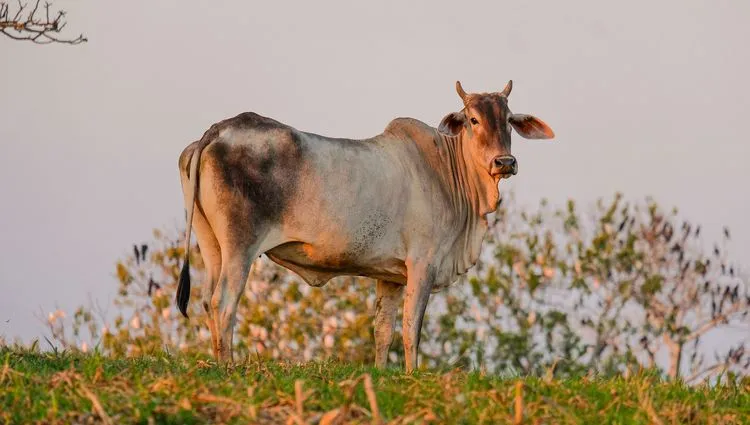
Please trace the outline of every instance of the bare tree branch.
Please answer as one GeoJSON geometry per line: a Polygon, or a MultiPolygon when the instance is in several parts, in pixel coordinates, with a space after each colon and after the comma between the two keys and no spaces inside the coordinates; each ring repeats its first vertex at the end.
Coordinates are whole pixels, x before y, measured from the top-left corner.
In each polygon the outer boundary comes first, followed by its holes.
{"type": "Polygon", "coordinates": [[[58,35],[66,25],[63,19],[67,13],[63,9],[53,14],[54,18],[50,18],[50,3],[44,2],[44,17],[38,16],[41,0],[35,0],[33,8],[29,9],[27,4],[23,4],[19,0],[16,12],[11,14],[9,2],[0,2],[0,32],[13,40],[28,41],[38,44],[48,44],[55,43],[75,45],[88,41],[86,37],[82,34],[72,39],[60,38],[58,35]],[[23,17],[25,10],[29,10],[27,15],[23,17]]]}
{"type": "Polygon", "coordinates": [[[685,382],[690,383],[703,376],[707,376],[716,372],[727,370],[728,366],[725,362],[721,363],[717,363],[703,369],[695,372],[690,376],[685,379],[685,382]]]}
{"type": "Polygon", "coordinates": [[[701,336],[707,332],[717,327],[718,325],[727,323],[728,319],[736,314],[742,312],[741,306],[737,304],[729,311],[725,313],[720,314],[713,319],[699,326],[699,328],[686,337],[684,341],[689,341],[701,336]]]}

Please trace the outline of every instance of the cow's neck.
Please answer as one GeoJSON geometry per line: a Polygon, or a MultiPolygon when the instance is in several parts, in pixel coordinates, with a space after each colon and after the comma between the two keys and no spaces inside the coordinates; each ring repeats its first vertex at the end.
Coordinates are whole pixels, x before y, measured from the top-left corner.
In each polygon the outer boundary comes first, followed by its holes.
{"type": "Polygon", "coordinates": [[[484,218],[487,214],[496,210],[499,197],[497,183],[485,170],[477,168],[469,156],[461,133],[456,136],[448,136],[440,133],[440,136],[448,154],[444,159],[444,167],[450,172],[443,174],[452,178],[445,183],[450,185],[450,193],[461,198],[454,200],[458,203],[466,204],[467,213],[484,218]]]}
{"type": "Polygon", "coordinates": [[[499,197],[496,183],[486,171],[476,169],[468,156],[461,135],[451,137],[438,132],[440,140],[436,143],[442,144],[441,149],[446,154],[440,155],[443,171],[439,174],[445,177],[446,192],[451,198],[451,204],[462,228],[456,240],[452,252],[454,274],[459,275],[465,273],[476,261],[480,253],[481,244],[487,229],[486,214],[495,210],[499,197]]]}

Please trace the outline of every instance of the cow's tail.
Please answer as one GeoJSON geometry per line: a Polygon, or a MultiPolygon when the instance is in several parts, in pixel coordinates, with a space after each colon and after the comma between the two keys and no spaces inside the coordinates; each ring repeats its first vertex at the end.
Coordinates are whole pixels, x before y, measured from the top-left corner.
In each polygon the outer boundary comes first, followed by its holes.
{"type": "Polygon", "coordinates": [[[185,258],[179,278],[176,296],[176,301],[179,309],[183,316],[188,318],[187,308],[190,296],[191,285],[190,278],[190,242],[195,201],[197,195],[199,178],[198,173],[198,168],[201,152],[206,145],[202,142],[192,153],[190,163],[186,189],[188,190],[186,198],[187,219],[185,241],[185,258]]]}

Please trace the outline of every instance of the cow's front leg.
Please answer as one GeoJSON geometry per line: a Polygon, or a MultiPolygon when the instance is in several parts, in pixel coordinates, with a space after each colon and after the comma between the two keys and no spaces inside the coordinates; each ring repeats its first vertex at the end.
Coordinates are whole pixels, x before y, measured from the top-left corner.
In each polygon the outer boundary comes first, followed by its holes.
{"type": "Polygon", "coordinates": [[[379,368],[384,368],[387,363],[387,358],[389,349],[392,342],[396,316],[399,305],[399,301],[403,292],[403,285],[396,283],[380,280],[376,282],[376,301],[374,325],[375,342],[376,346],[375,361],[375,366],[379,368]]]}
{"type": "Polygon", "coordinates": [[[406,369],[408,374],[417,368],[418,349],[420,340],[421,328],[424,314],[435,278],[435,269],[427,264],[423,264],[407,262],[407,282],[403,308],[403,340],[406,369]]]}

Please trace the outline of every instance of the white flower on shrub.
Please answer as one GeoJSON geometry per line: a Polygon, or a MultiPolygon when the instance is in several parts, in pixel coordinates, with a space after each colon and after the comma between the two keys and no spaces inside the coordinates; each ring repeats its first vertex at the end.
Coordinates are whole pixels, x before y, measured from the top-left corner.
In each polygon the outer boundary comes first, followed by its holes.
{"type": "Polygon", "coordinates": [[[482,315],[479,307],[475,302],[471,307],[471,314],[473,317],[477,322],[481,322],[482,320],[482,315]]]}
{"type": "Polygon", "coordinates": [[[58,320],[56,319],[61,319],[65,318],[65,314],[62,310],[58,309],[58,310],[49,313],[48,316],[48,320],[49,324],[53,325],[58,320]]]}
{"type": "Polygon", "coordinates": [[[486,328],[483,326],[478,326],[476,332],[478,340],[484,340],[484,339],[486,335],[486,328]]]}
{"type": "Polygon", "coordinates": [[[253,339],[264,341],[266,340],[268,336],[268,332],[264,327],[256,325],[250,325],[250,334],[253,339]]]}
{"type": "Polygon", "coordinates": [[[280,304],[283,303],[283,296],[280,290],[275,290],[271,292],[271,296],[270,298],[272,302],[276,304],[280,304]]]}
{"type": "Polygon", "coordinates": [[[328,299],[324,304],[323,309],[326,310],[331,310],[335,309],[338,300],[334,299],[328,299]]]}
{"type": "Polygon", "coordinates": [[[443,351],[447,354],[451,354],[452,352],[452,345],[450,341],[445,341],[443,345],[443,351]]]}
{"type": "Polygon", "coordinates": [[[344,318],[347,322],[352,323],[354,322],[356,317],[354,312],[350,310],[349,310],[344,313],[344,318]]]}
{"type": "Polygon", "coordinates": [[[535,323],[536,319],[536,312],[532,310],[528,316],[527,320],[529,324],[529,325],[533,325],[535,323]]]}
{"type": "Polygon", "coordinates": [[[543,269],[543,273],[546,278],[553,278],[555,275],[556,274],[556,270],[553,268],[549,267],[546,267],[543,269]]]}
{"type": "Polygon", "coordinates": [[[138,317],[137,315],[133,317],[130,322],[130,326],[135,329],[139,329],[141,326],[141,324],[139,316],[138,317]]]}
{"type": "Polygon", "coordinates": [[[326,334],[334,332],[337,329],[338,325],[337,321],[335,317],[330,317],[326,319],[325,318],[323,325],[323,333],[327,333],[326,334]]]}

